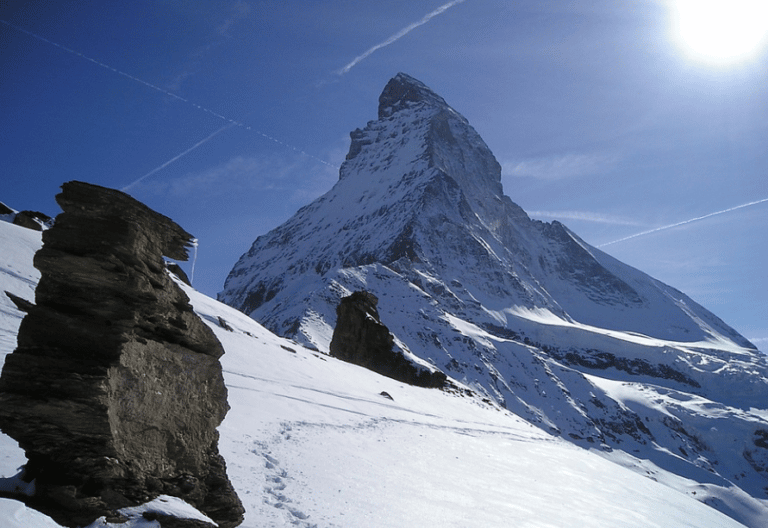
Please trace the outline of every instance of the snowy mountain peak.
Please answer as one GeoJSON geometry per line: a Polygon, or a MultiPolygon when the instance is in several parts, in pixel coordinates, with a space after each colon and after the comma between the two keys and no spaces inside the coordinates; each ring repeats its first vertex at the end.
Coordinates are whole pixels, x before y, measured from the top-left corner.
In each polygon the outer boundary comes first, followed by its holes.
{"type": "MultiPolygon", "coordinates": [[[[375,186],[370,177],[378,173],[387,174],[387,187],[395,185],[408,194],[421,194],[428,188],[427,201],[443,193],[458,192],[483,221],[488,216],[488,221],[502,213],[498,208],[503,199],[501,180],[501,167],[486,144],[464,117],[448,105],[445,100],[419,81],[400,72],[388,82],[379,98],[379,119],[368,123],[364,129],[357,129],[351,133],[350,150],[339,174],[342,180],[352,174],[364,179],[370,189],[375,186]]],[[[516,216],[527,217],[523,211],[508,200],[516,216]]]]}
{"type": "Polygon", "coordinates": [[[763,499],[768,488],[768,423],[759,411],[768,397],[768,365],[752,344],[710,312],[680,292],[590,246],[562,224],[534,221],[502,191],[499,163],[470,124],[425,85],[402,73],[389,82],[380,98],[380,118],[351,133],[350,151],[333,188],[276,229],[258,238],[232,269],[219,298],[254,318],[275,333],[324,352],[328,351],[340,299],[362,289],[376,295],[381,322],[390,329],[399,348],[416,361],[426,362],[544,430],[583,445],[640,452],[658,466],[697,480],[737,481],[753,497],[763,499]],[[703,411],[709,404],[719,409],[717,416],[703,411]],[[716,421],[727,414],[727,427],[716,421]]]}
{"type": "Polygon", "coordinates": [[[231,271],[220,298],[258,319],[274,331],[327,350],[339,298],[357,289],[364,289],[371,270],[362,266],[378,266],[433,298],[449,313],[475,313],[473,324],[500,329],[501,337],[518,332],[520,321],[529,321],[533,312],[557,324],[577,324],[683,342],[722,341],[749,348],[755,348],[724,323],[679,292],[619,262],[587,244],[561,224],[533,221],[502,192],[499,163],[474,129],[440,97],[418,80],[401,73],[388,82],[379,100],[382,117],[351,133],[350,151],[340,170],[340,179],[329,192],[301,210],[286,223],[258,239],[231,271]],[[322,298],[321,306],[306,305],[306,296],[322,298]]]}
{"type": "Polygon", "coordinates": [[[424,84],[416,79],[402,72],[399,73],[388,82],[379,98],[379,102],[378,115],[379,119],[384,119],[403,109],[409,108],[417,104],[422,103],[435,107],[440,107],[449,108],[445,100],[434,92],[424,84]]]}

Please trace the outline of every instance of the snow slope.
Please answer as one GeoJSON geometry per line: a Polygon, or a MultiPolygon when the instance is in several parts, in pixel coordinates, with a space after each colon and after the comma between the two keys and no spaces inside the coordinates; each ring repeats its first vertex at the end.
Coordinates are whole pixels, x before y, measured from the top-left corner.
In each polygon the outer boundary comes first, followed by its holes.
{"type": "MultiPolygon", "coordinates": [[[[16,348],[16,337],[23,315],[3,292],[8,291],[28,301],[34,302],[34,291],[40,276],[39,271],[32,266],[33,255],[42,245],[41,232],[28,229],[0,220],[0,360],[4,365],[5,357],[16,348]]],[[[0,477],[11,477],[17,473],[17,468],[27,461],[17,443],[6,435],[0,433],[0,477]]]]}
{"type": "Polygon", "coordinates": [[[242,314],[188,290],[197,311],[209,322],[228,351],[223,360],[232,409],[222,425],[222,451],[228,454],[228,471],[248,511],[246,525],[351,526],[730,526],[739,524],[715,514],[695,499],[694,491],[707,495],[707,487],[691,482],[688,492],[674,491],[596,454],[544,433],[508,412],[474,398],[407,386],[278,338],[242,314]],[[220,316],[235,330],[230,333],[212,322],[220,316]],[[245,423],[252,424],[249,434],[243,435],[245,423]]]}
{"type": "Polygon", "coordinates": [[[34,254],[42,245],[41,232],[35,231],[5,222],[0,222],[0,316],[0,354],[5,354],[8,350],[12,351],[16,345],[15,336],[24,313],[18,310],[12,302],[2,292],[9,291],[20,297],[29,301],[34,301],[34,295],[35,287],[40,277],[40,273],[31,265],[34,254]]]}
{"type": "MultiPolygon", "coordinates": [[[[227,461],[229,474],[247,510],[243,527],[345,527],[358,526],[537,527],[588,526],[597,528],[634,526],[653,527],[709,527],[766,526],[768,504],[747,497],[737,488],[682,478],[630,454],[581,448],[545,432],[505,410],[472,397],[407,386],[280,338],[239,312],[184,286],[197,312],[212,328],[227,350],[222,359],[231,409],[221,428],[220,451],[227,461]],[[223,318],[233,331],[219,327],[218,317],[223,318]],[[708,504],[729,512],[730,518],[708,504]]],[[[4,288],[18,294],[27,293],[36,276],[30,260],[41,236],[0,221],[0,237],[4,250],[0,255],[0,277],[4,288]]],[[[11,528],[56,527],[50,519],[29,510],[16,501],[0,500],[0,519],[11,528]]],[[[11,352],[20,319],[2,296],[0,358],[11,352]]],[[[23,460],[23,456],[9,454],[14,441],[0,434],[0,476],[10,477],[23,460]]],[[[649,397],[631,390],[621,398],[644,405],[665,394],[649,397]]],[[[129,527],[149,527],[153,524],[134,518],[129,527]]],[[[680,403],[705,409],[704,400],[680,403]]],[[[623,384],[614,384],[605,389],[620,394],[623,384]]]]}

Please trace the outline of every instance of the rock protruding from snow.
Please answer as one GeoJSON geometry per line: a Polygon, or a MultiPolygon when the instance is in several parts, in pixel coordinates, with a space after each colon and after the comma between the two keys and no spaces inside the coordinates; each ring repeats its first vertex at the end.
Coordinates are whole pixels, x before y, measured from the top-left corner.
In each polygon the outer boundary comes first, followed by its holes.
{"type": "Polygon", "coordinates": [[[26,451],[25,480],[35,480],[36,495],[27,502],[67,526],[85,525],[97,518],[120,519],[118,509],[143,503],[162,494],[180,497],[207,514],[224,528],[240,524],[243,508],[228,479],[223,458],[218,454],[218,427],[229,408],[219,358],[225,351],[213,333],[195,314],[185,293],[174,283],[164,265],[163,256],[185,261],[192,236],[172,221],[121,192],[80,182],[67,182],[57,200],[64,212],[56,218],[55,226],[43,233],[43,246],[33,261],[41,274],[34,301],[20,327],[17,349],[6,358],[0,381],[0,427],[26,451]]]}
{"type": "Polygon", "coordinates": [[[376,307],[378,300],[371,292],[357,291],[351,295],[342,299],[337,308],[337,322],[330,345],[330,354],[338,358],[364,367],[383,375],[412,385],[431,388],[443,388],[447,379],[444,373],[415,363],[406,358],[402,350],[396,350],[393,336],[388,329],[381,321],[376,307]]]}
{"type": "Polygon", "coordinates": [[[13,221],[14,224],[34,230],[41,231],[49,227],[52,219],[48,216],[41,212],[24,210],[16,214],[13,221]]]}
{"type": "Polygon", "coordinates": [[[0,202],[0,220],[6,221],[22,227],[39,231],[43,231],[51,226],[52,220],[48,215],[37,211],[26,210],[18,212],[8,207],[4,203],[0,202]]]}

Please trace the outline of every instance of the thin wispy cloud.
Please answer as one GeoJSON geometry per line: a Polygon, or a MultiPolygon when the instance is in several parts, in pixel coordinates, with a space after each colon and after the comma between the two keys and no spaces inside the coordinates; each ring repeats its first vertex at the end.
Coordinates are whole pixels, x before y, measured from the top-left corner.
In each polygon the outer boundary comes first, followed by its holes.
{"type": "Polygon", "coordinates": [[[613,225],[632,226],[642,226],[646,224],[635,220],[608,214],[584,211],[529,211],[529,216],[536,218],[548,218],[560,220],[573,220],[597,223],[613,225]]]}
{"type": "Polygon", "coordinates": [[[454,0],[439,7],[426,15],[420,20],[409,25],[399,31],[384,41],[371,47],[362,54],[356,57],[344,67],[337,71],[338,75],[343,75],[347,73],[354,67],[373,53],[380,49],[390,45],[406,35],[415,29],[425,24],[435,17],[441,14],[452,7],[462,3],[466,0],[454,0]]]}
{"type": "Polygon", "coordinates": [[[230,7],[229,12],[229,16],[221,23],[217,26],[216,31],[217,34],[224,37],[231,38],[229,31],[231,27],[250,15],[251,11],[251,6],[246,2],[242,0],[236,0],[230,7]]]}
{"type": "Polygon", "coordinates": [[[185,81],[198,73],[210,58],[211,54],[225,42],[231,38],[230,29],[249,16],[251,12],[251,8],[249,4],[241,0],[237,0],[226,8],[226,16],[215,28],[209,42],[199,47],[190,53],[184,63],[166,86],[169,91],[178,92],[185,81]]]}
{"type": "Polygon", "coordinates": [[[217,130],[191,147],[162,164],[121,189],[125,193],[149,177],[167,167],[173,163],[209,141],[220,133],[235,125],[235,122],[231,122],[217,130]]]}
{"type": "Polygon", "coordinates": [[[145,184],[146,191],[157,194],[166,195],[176,199],[189,200],[198,197],[210,198],[215,195],[226,195],[236,189],[239,194],[255,192],[280,191],[287,189],[285,177],[298,168],[299,160],[294,159],[287,161],[271,156],[249,156],[237,155],[223,162],[199,171],[195,171],[165,179],[157,179],[145,184]]]}
{"type": "Polygon", "coordinates": [[[760,351],[764,352],[768,351],[768,338],[751,338],[750,341],[751,342],[756,346],[757,346],[760,351]]]}
{"type": "Polygon", "coordinates": [[[663,226],[631,235],[617,240],[599,245],[598,247],[604,247],[613,244],[633,239],[639,237],[659,232],[665,230],[674,228],[702,220],[715,216],[731,212],[748,207],[768,202],[768,198],[754,201],[729,208],[679,222],[663,226]]]}
{"type": "Polygon", "coordinates": [[[271,154],[267,155],[239,155],[200,171],[191,172],[170,178],[156,179],[144,183],[143,192],[170,197],[174,199],[187,201],[230,200],[233,195],[241,196],[256,193],[273,193],[288,204],[304,203],[318,197],[329,188],[338,177],[337,171],[329,166],[318,170],[317,166],[300,156],[287,156],[283,154],[271,154]]]}
{"type": "Polygon", "coordinates": [[[617,160],[616,156],[600,154],[566,154],[562,155],[516,161],[510,161],[502,163],[502,175],[509,177],[523,177],[547,180],[557,180],[602,173],[614,166],[617,160]]]}

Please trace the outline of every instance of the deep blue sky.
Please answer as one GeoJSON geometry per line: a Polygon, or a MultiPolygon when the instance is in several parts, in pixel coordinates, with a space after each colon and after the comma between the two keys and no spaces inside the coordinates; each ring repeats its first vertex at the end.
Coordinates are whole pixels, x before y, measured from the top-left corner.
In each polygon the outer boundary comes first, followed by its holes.
{"type": "Polygon", "coordinates": [[[690,295],[764,349],[768,349],[768,243],[768,115],[768,53],[763,45],[749,60],[715,65],[693,57],[679,44],[671,0],[618,1],[584,0],[553,2],[489,0],[369,1],[140,1],[3,2],[0,6],[0,150],[1,161],[0,200],[14,208],[59,213],[54,198],[62,182],[77,179],[129,191],[136,198],[177,221],[201,240],[194,279],[199,290],[215,296],[232,266],[257,236],[276,226],[333,185],[349,144],[348,133],[376,117],[377,99],[387,80],[401,70],[425,82],[473,124],[502,164],[505,193],[537,219],[559,219],[596,247],[647,231],[683,224],[603,246],[605,251],[690,295]]]}

